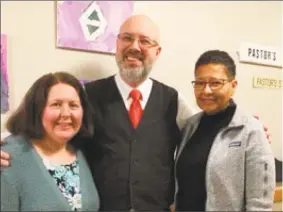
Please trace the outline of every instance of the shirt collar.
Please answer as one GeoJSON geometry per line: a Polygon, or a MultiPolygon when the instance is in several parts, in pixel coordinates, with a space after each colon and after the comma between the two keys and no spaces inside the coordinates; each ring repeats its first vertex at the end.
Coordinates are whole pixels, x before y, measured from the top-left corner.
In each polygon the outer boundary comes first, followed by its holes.
{"type": "MultiPolygon", "coordinates": [[[[115,81],[119,91],[124,101],[128,100],[129,96],[129,94],[133,88],[126,83],[124,82],[119,73],[115,75],[115,81]]],[[[144,82],[137,87],[135,88],[140,91],[142,95],[142,101],[147,101],[149,97],[152,87],[153,83],[151,79],[149,78],[147,78],[144,82]]]]}

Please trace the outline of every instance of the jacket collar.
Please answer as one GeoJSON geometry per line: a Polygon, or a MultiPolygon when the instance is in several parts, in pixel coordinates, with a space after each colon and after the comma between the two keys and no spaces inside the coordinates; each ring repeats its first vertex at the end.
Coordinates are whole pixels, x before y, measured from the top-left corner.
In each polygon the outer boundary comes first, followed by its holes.
{"type": "MultiPolygon", "coordinates": [[[[225,129],[227,129],[235,127],[240,127],[244,125],[247,121],[247,117],[243,115],[244,113],[241,108],[237,105],[236,109],[231,121],[230,122],[225,129]]],[[[188,128],[193,129],[194,132],[198,126],[200,122],[201,117],[204,115],[204,112],[202,111],[198,113],[189,118],[187,123],[185,129],[188,128]]]]}

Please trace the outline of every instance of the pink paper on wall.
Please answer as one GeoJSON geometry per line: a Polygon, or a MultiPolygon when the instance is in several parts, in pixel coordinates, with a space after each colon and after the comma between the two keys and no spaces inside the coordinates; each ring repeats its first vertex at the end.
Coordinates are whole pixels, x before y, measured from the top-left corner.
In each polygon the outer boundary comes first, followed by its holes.
{"type": "Polygon", "coordinates": [[[6,35],[1,33],[1,114],[6,113],[9,109],[9,101],[8,103],[9,92],[7,68],[7,37],[6,35]]]}
{"type": "Polygon", "coordinates": [[[133,1],[57,1],[57,47],[74,49],[92,51],[107,53],[114,53],[116,50],[116,40],[120,25],[133,13],[133,1]]]}

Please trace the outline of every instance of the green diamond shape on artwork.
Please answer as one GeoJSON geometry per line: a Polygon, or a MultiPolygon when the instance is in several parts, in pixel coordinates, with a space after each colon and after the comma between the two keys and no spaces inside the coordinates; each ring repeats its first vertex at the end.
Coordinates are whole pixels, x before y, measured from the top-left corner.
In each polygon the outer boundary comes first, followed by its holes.
{"type": "Polygon", "coordinates": [[[95,9],[88,18],[91,20],[95,20],[100,21],[98,15],[97,16],[97,12],[95,9]]]}
{"type": "Polygon", "coordinates": [[[95,32],[98,28],[98,27],[91,25],[87,25],[89,33],[91,34],[95,32]]]}

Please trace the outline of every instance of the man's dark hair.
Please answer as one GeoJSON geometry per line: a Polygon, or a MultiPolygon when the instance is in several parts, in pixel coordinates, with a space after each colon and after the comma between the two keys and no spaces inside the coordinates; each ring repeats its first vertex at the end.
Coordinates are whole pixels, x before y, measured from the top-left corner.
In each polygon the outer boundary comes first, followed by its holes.
{"type": "Polygon", "coordinates": [[[68,73],[64,72],[48,73],[35,81],[24,97],[23,101],[17,109],[9,118],[6,125],[8,131],[14,135],[20,135],[25,137],[28,139],[42,139],[46,133],[42,123],[42,114],[47,102],[48,94],[52,86],[57,84],[62,83],[72,86],[77,92],[80,99],[83,111],[83,117],[82,124],[81,128],[77,134],[70,142],[74,142],[81,139],[74,139],[77,138],[88,138],[93,135],[92,111],[85,92],[80,82],[72,75],[68,73]]]}
{"type": "Polygon", "coordinates": [[[229,77],[234,79],[236,75],[236,66],[234,61],[230,55],[227,52],[218,50],[210,50],[205,52],[200,56],[195,65],[195,74],[197,69],[197,68],[202,65],[213,64],[220,64],[225,65],[227,69],[227,73],[229,77]]]}

